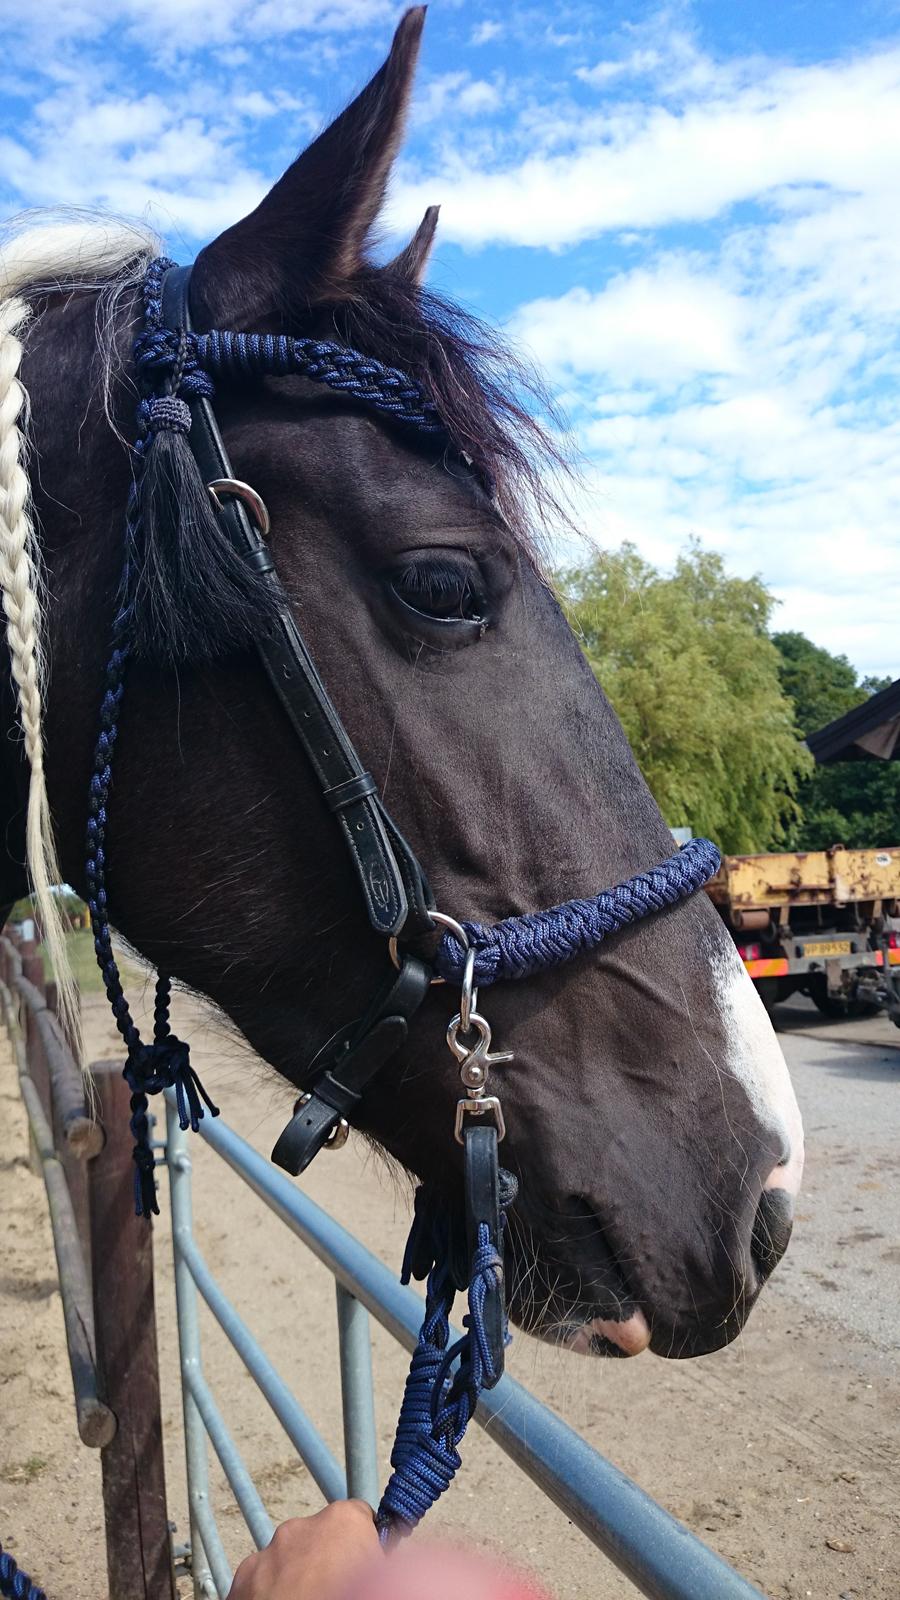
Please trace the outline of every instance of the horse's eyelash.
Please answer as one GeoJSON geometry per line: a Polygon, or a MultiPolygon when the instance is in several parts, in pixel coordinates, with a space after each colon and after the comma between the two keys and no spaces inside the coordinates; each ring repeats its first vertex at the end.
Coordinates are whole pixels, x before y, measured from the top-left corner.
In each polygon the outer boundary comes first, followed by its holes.
{"type": "Polygon", "coordinates": [[[472,592],[476,586],[471,573],[462,570],[453,563],[432,562],[427,564],[409,565],[398,574],[397,583],[402,589],[432,598],[438,598],[463,591],[472,592]]]}

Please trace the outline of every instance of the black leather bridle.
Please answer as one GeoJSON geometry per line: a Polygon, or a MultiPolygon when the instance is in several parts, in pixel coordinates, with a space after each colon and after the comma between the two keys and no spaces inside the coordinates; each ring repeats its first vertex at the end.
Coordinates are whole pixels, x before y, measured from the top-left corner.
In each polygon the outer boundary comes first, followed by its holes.
{"type": "MultiPolygon", "coordinates": [[[[340,825],[373,931],[387,938],[413,938],[436,931],[430,913],[435,903],[421,864],[380,798],[374,779],[362,764],[307,649],[256,518],[251,516],[239,491],[218,490],[219,525],[235,550],[275,593],[274,618],[263,626],[254,643],[269,682],[306,754],[325,803],[340,825]]],[[[371,1079],[406,1040],[410,1019],[423,1003],[434,974],[429,965],[411,953],[403,953],[397,968],[376,995],[364,1017],[330,1043],[328,1057],[298,1103],[292,1118],[274,1147],[272,1160],[296,1175],[350,1122],[371,1079]]],[[[237,485],[210,399],[191,397],[190,446],[203,482],[237,485]]],[[[162,283],[162,310],[164,325],[177,332],[192,332],[189,298],[191,268],[171,267],[162,283]]]]}

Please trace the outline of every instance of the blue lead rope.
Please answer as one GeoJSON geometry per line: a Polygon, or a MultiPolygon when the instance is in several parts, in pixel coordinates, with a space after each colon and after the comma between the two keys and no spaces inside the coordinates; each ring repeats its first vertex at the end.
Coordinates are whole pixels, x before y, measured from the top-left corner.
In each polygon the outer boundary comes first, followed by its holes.
{"type": "Polygon", "coordinates": [[[45,1592],[24,1572],[20,1569],[12,1556],[0,1545],[0,1594],[7,1600],[46,1600],[45,1592]]]}
{"type": "MultiPolygon", "coordinates": [[[[575,899],[545,911],[507,918],[491,927],[469,921],[462,924],[475,951],[474,983],[478,986],[528,977],[566,962],[598,947],[607,935],[692,895],[716,874],[722,857],[713,842],[699,837],[686,843],[678,852],[653,869],[637,875],[589,899],[575,899]]],[[[466,953],[451,933],[444,934],[436,960],[437,971],[449,982],[462,982],[466,953]]]]}
{"type": "Polygon", "coordinates": [[[465,1333],[455,1344],[449,1346],[450,1316],[456,1292],[450,1269],[450,1251],[445,1220],[429,1214],[424,1188],[416,1190],[414,1218],[401,1274],[403,1284],[410,1282],[412,1256],[424,1228],[432,1228],[433,1264],[427,1280],[425,1315],[408,1374],[391,1457],[392,1473],[375,1517],[381,1541],[386,1545],[398,1534],[409,1534],[450,1485],[461,1464],[458,1448],[477,1405],[482,1389],[497,1380],[484,1321],[486,1295],[500,1286],[504,1264],[485,1223],[478,1225],[477,1243],[471,1263],[465,1333]]]}

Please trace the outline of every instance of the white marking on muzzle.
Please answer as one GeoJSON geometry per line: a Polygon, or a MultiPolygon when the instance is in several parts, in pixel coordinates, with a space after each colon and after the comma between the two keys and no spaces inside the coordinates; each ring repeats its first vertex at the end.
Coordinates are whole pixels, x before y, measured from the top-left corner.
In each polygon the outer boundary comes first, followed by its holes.
{"type": "Polygon", "coordinates": [[[728,939],[713,955],[713,972],[716,1002],[724,1020],[727,1043],[726,1068],[744,1087],[754,1111],[765,1126],[773,1127],[783,1139],[791,1154],[785,1164],[775,1168],[765,1183],[764,1188],[783,1188],[793,1197],[799,1192],[804,1162],[804,1136],[799,1107],[780,1045],[764,1006],[736,949],[728,939]]]}

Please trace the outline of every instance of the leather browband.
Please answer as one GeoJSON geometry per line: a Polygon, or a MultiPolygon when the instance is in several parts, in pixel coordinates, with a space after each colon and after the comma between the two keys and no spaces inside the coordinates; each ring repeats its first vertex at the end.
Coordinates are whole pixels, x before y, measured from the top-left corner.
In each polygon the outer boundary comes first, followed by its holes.
{"type": "MultiPolygon", "coordinates": [[[[414,936],[435,931],[428,911],[434,903],[425,875],[413,851],[382,804],[373,777],[364,769],[313,662],[296,623],[267,546],[236,495],[220,499],[219,524],[233,546],[278,593],[276,620],[262,628],[255,645],[272,687],[306,753],[326,804],[338,821],[354,865],[372,928],[382,936],[414,936]]],[[[272,1152],[272,1159],[295,1175],[304,1169],[345,1117],[348,1121],[372,1077],[406,1040],[409,1021],[426,997],[433,972],[422,960],[406,954],[399,972],[393,971],[364,1018],[329,1049],[329,1063],[320,1070],[272,1152]]],[[[192,421],[188,438],[204,483],[234,476],[210,400],[203,397],[190,397],[192,421]]],[[[162,322],[169,329],[191,331],[189,304],[190,267],[169,269],[162,287],[162,322]]]]}

